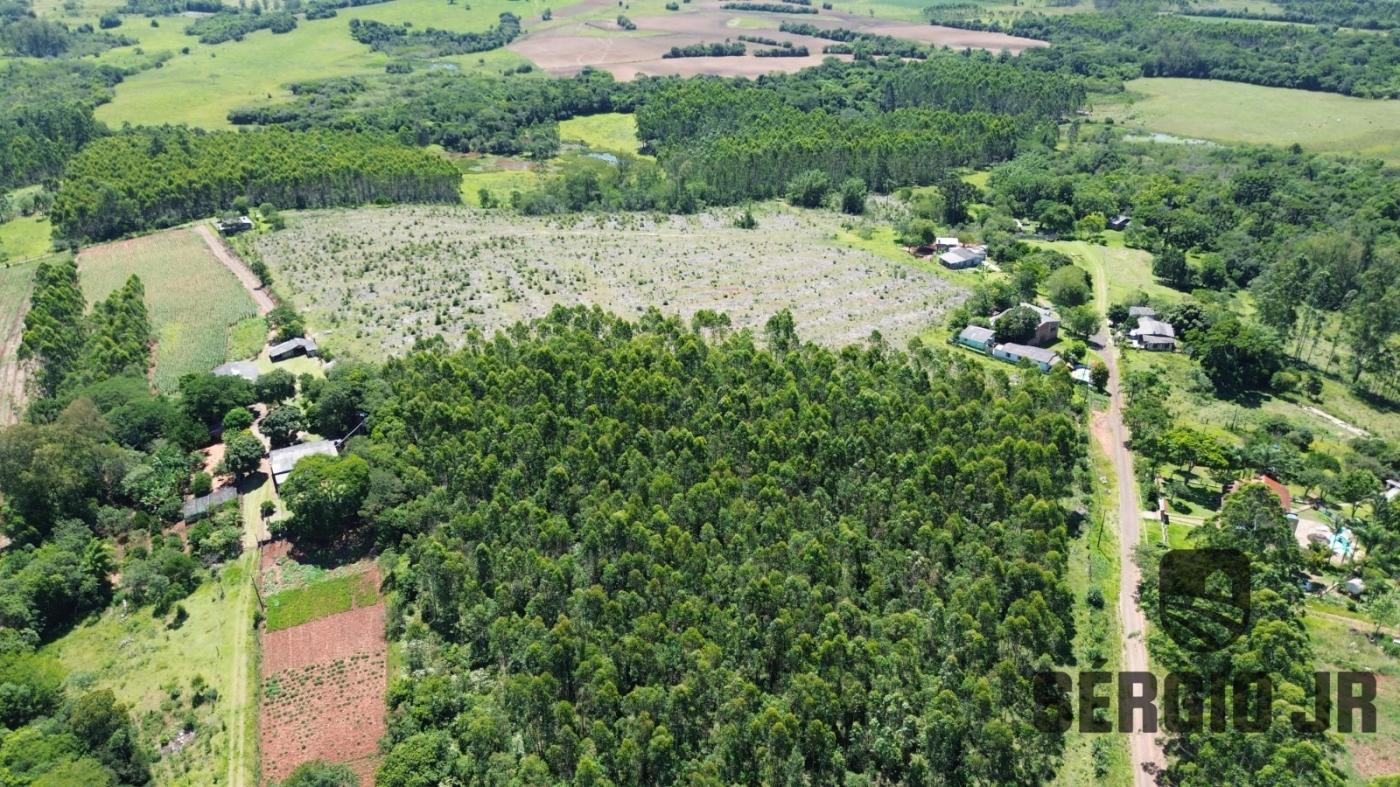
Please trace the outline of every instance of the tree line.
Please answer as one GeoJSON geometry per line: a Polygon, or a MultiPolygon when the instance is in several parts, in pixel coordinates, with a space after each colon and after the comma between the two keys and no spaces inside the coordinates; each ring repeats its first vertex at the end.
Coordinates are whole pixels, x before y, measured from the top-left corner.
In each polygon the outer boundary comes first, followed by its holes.
{"type": "Polygon", "coordinates": [[[88,143],[69,163],[52,210],[56,236],[72,241],[101,240],[140,230],[170,226],[225,210],[240,196],[255,204],[269,202],[287,208],[315,208],[361,204],[374,201],[457,202],[458,171],[447,161],[383,135],[319,130],[300,132],[272,129],[253,132],[201,132],[182,127],[143,128],[88,143]]]}
{"type": "Polygon", "coordinates": [[[1028,64],[1100,79],[1112,84],[1139,76],[1202,78],[1328,92],[1371,98],[1400,98],[1400,83],[1394,78],[1400,65],[1400,40],[1393,36],[1300,26],[1208,21],[1161,14],[1131,6],[1105,13],[1053,15],[1025,14],[1006,25],[954,19],[947,24],[976,29],[1000,30],[1015,35],[1051,41],[1055,46],[1031,49],[1021,55],[1028,64]]]}
{"type": "Polygon", "coordinates": [[[229,41],[241,41],[247,35],[257,31],[266,29],[275,34],[287,33],[296,28],[296,17],[287,11],[271,12],[255,12],[245,13],[232,8],[199,19],[187,26],[186,33],[197,37],[201,44],[217,44],[229,41]]]}
{"type": "Polygon", "coordinates": [[[353,39],[378,51],[397,56],[412,55],[423,57],[436,57],[485,51],[504,47],[521,34],[520,19],[512,13],[502,12],[496,25],[483,33],[446,31],[430,27],[420,30],[411,29],[406,25],[390,25],[373,20],[351,19],[349,27],[353,39]]]}

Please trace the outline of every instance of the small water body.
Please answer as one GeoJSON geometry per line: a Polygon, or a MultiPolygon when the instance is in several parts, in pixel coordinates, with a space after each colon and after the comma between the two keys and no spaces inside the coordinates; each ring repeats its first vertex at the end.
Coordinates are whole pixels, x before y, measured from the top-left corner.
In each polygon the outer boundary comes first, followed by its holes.
{"type": "Polygon", "coordinates": [[[1213,146],[1217,144],[1212,141],[1178,136],[1161,132],[1150,132],[1145,134],[1133,134],[1124,136],[1124,141],[1135,142],[1150,142],[1166,144],[1180,144],[1213,146]]]}

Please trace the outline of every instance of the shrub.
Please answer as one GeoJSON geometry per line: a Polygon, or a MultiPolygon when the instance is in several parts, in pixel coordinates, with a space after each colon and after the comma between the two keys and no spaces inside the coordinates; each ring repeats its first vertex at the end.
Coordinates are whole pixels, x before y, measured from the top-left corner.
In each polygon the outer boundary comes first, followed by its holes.
{"type": "Polygon", "coordinates": [[[796,176],[789,184],[787,190],[787,198],[790,203],[797,206],[811,208],[821,207],[824,203],[832,185],[829,176],[824,172],[817,170],[810,170],[796,176]]]}

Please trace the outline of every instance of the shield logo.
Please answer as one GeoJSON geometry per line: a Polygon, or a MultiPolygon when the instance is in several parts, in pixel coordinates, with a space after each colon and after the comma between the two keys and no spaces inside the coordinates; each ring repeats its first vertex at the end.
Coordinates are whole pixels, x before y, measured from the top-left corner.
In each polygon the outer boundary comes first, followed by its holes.
{"type": "Polygon", "coordinates": [[[1178,549],[1167,552],[1161,561],[1159,575],[1159,598],[1160,618],[1164,630],[1181,649],[1196,653],[1214,652],[1225,648],[1245,632],[1250,624],[1250,561],[1242,552],[1232,549],[1178,549]]]}

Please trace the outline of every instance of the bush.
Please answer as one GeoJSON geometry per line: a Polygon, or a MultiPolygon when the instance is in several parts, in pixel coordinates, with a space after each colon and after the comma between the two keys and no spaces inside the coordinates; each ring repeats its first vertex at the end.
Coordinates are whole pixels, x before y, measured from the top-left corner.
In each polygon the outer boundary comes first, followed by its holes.
{"type": "Polygon", "coordinates": [[[790,203],[799,207],[814,208],[822,207],[832,186],[829,176],[824,172],[816,170],[809,170],[795,177],[789,184],[787,190],[787,198],[790,203]]]}
{"type": "Polygon", "coordinates": [[[222,425],[225,433],[232,433],[241,431],[247,429],[252,425],[254,420],[252,415],[247,408],[241,407],[237,407],[228,411],[222,419],[222,425]]]}
{"type": "Polygon", "coordinates": [[[190,485],[190,492],[193,496],[198,497],[210,494],[212,490],[212,477],[207,473],[202,471],[197,473],[192,477],[190,485]]]}
{"type": "Polygon", "coordinates": [[[99,20],[99,25],[101,29],[110,29],[118,27],[122,24],[122,20],[119,14],[113,9],[102,14],[99,20]]]}
{"type": "Polygon", "coordinates": [[[865,213],[865,205],[868,194],[867,184],[861,178],[849,178],[841,183],[840,194],[841,210],[845,213],[852,215],[859,215],[865,213]]]}
{"type": "Polygon", "coordinates": [[[1046,279],[1045,285],[1046,291],[1051,301],[1061,307],[1075,307],[1087,303],[1091,296],[1091,292],[1088,274],[1082,269],[1069,264],[1056,270],[1046,279]]]}

